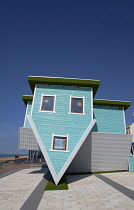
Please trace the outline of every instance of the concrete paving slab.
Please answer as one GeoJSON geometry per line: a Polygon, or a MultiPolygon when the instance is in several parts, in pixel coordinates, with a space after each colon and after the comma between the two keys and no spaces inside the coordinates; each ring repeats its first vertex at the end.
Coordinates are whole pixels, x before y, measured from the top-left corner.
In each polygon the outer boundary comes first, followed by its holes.
{"type": "MultiPolygon", "coordinates": [[[[29,210],[33,209],[31,210],[36,210],[39,204],[44,192],[44,189],[50,177],[50,173],[48,172],[47,172],[40,182],[28,198],[20,209],[21,210],[29,210]]],[[[42,171],[44,171],[43,169],[42,171]]]]}
{"type": "Polygon", "coordinates": [[[44,177],[45,170],[44,172],[39,174],[36,170],[32,169],[25,169],[18,172],[12,174],[1,179],[0,180],[0,194],[1,198],[0,203],[0,208],[3,210],[9,209],[11,210],[16,209],[16,210],[21,208],[21,207],[42,179],[43,175],[44,177]]]}
{"type": "MultiPolygon", "coordinates": [[[[61,208],[61,204],[59,207],[59,209],[77,209],[87,210],[92,209],[116,209],[117,207],[121,209],[128,209],[132,210],[134,207],[133,205],[134,203],[133,199],[130,198],[129,195],[133,188],[130,183],[134,181],[134,176],[127,172],[124,173],[102,174],[101,173],[102,177],[104,174],[104,180],[101,179],[95,175],[79,175],[81,176],[75,175],[69,175],[67,176],[67,180],[69,188],[68,191],[58,191],[57,190],[56,195],[54,191],[46,191],[43,196],[41,201],[38,207],[38,210],[41,210],[43,207],[43,201],[48,200],[48,198],[50,203],[54,202],[55,206],[53,210],[57,209],[55,208],[59,203],[62,204],[62,208],[61,208]],[[121,186],[126,185],[122,188],[125,189],[127,188],[128,196],[124,194],[118,189],[115,188],[116,184],[115,182],[121,186]],[[105,178],[110,179],[115,183],[114,187],[109,184],[110,183],[104,182],[105,178]],[[125,175],[127,179],[127,181],[126,182],[125,175]],[[62,200],[60,199],[63,198],[62,200]]],[[[47,209],[47,206],[45,205],[45,209],[47,209]]]]}
{"type": "MultiPolygon", "coordinates": [[[[46,173],[47,169],[42,173],[38,173],[33,169],[25,169],[0,179],[0,209],[11,210],[16,210],[21,208],[32,195],[34,191],[34,196],[36,195],[40,197],[41,201],[36,202],[36,198],[30,201],[31,205],[34,205],[34,209],[43,210],[77,210],[88,210],[114,209],[130,210],[134,209],[134,202],[133,197],[129,195],[134,193],[134,173],[125,172],[123,173],[101,174],[101,176],[93,175],[68,175],[67,180],[69,188],[68,190],[60,191],[48,191],[44,192],[44,185],[40,184],[43,178],[44,173],[46,173]],[[125,195],[121,189],[127,190],[125,195]],[[39,191],[41,190],[42,194],[42,200],[39,191]],[[118,185],[121,188],[117,188],[118,185]],[[40,185],[40,189],[38,188],[40,185]],[[111,184],[114,183],[114,185],[111,184]]],[[[30,210],[30,207],[22,209],[30,210]]]]}
{"type": "Polygon", "coordinates": [[[116,182],[107,177],[100,174],[96,175],[96,177],[100,179],[104,182],[111,186],[115,189],[117,190],[128,197],[134,201],[134,191],[130,189],[129,188],[124,186],[120,184],[116,181],[116,182]]]}

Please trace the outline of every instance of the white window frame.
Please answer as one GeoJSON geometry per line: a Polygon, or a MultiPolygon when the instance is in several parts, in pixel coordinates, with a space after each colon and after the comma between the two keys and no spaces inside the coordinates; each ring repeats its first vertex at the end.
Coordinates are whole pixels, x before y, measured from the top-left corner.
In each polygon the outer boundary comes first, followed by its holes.
{"type": "Polygon", "coordinates": [[[59,152],[69,152],[68,149],[68,141],[69,135],[68,134],[66,135],[55,135],[53,132],[52,134],[52,138],[51,145],[51,149],[48,151],[59,152]],[[64,137],[62,138],[66,137],[67,138],[66,145],[66,150],[59,150],[53,149],[53,143],[54,137],[64,137]]]}
{"type": "Polygon", "coordinates": [[[70,99],[69,110],[69,114],[76,114],[81,115],[85,115],[85,96],[81,97],[77,96],[74,96],[70,95],[70,99]],[[71,112],[71,104],[72,98],[81,99],[83,99],[83,113],[79,113],[71,112]]]}
{"type": "Polygon", "coordinates": [[[40,109],[39,112],[45,112],[56,113],[55,109],[56,101],[56,94],[54,95],[46,95],[42,93],[40,105],[40,109]],[[54,97],[53,111],[52,109],[52,111],[46,110],[42,110],[42,105],[44,96],[45,97],[54,97]]]}

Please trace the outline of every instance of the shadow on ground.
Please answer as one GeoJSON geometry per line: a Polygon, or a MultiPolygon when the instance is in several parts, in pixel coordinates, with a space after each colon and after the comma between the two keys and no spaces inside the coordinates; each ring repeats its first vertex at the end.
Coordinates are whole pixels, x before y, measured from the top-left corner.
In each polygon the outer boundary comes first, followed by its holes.
{"type": "Polygon", "coordinates": [[[44,166],[44,164],[41,169],[35,168],[36,169],[28,174],[41,174],[42,172],[42,174],[46,173],[46,169],[48,169],[47,165],[44,166]]]}
{"type": "Polygon", "coordinates": [[[88,177],[93,176],[93,174],[85,174],[77,175],[73,174],[73,175],[70,174],[66,174],[67,180],[67,184],[70,184],[84,179],[88,177]],[[70,176],[72,177],[69,177],[70,176]]]}

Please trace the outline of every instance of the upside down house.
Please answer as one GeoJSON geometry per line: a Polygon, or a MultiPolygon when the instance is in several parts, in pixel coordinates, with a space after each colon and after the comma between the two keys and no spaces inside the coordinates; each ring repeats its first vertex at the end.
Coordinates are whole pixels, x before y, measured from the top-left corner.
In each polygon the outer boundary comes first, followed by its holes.
{"type": "Polygon", "coordinates": [[[127,170],[132,139],[132,134],[126,134],[125,116],[124,111],[130,106],[130,102],[123,101],[95,99],[94,98],[100,84],[99,80],[74,79],[70,78],[60,78],[36,76],[29,76],[28,79],[33,95],[31,96],[24,95],[22,98],[26,106],[26,113],[23,127],[19,128],[19,149],[37,150],[41,151],[45,159],[55,183],[57,184],[65,172],[68,173],[80,173],[89,172],[106,171],[127,170]]]}

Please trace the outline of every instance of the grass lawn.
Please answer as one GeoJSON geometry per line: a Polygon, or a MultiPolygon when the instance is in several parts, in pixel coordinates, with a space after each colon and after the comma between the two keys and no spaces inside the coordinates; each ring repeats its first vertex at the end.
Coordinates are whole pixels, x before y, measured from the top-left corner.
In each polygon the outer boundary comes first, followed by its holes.
{"type": "Polygon", "coordinates": [[[50,179],[47,184],[44,190],[44,191],[57,190],[68,190],[68,186],[66,180],[66,176],[64,175],[61,179],[59,183],[57,185],[55,184],[53,179],[51,175],[50,179]]]}
{"type": "Polygon", "coordinates": [[[85,175],[92,174],[92,175],[96,174],[109,173],[114,173],[123,172],[127,172],[127,170],[120,170],[116,171],[101,171],[93,172],[89,172],[75,173],[66,173],[66,175],[85,175]]]}

